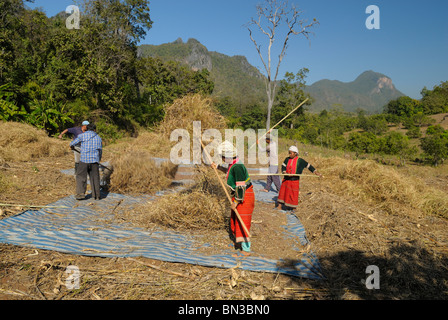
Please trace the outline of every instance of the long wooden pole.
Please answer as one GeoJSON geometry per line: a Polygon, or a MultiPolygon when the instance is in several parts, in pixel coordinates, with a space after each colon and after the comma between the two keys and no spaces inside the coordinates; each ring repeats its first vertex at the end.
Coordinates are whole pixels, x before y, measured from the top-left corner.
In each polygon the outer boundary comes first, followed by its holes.
{"type": "MultiPolygon", "coordinates": [[[[309,99],[310,98],[306,98],[304,101],[289,113],[281,120],[267,131],[263,136],[259,138],[257,142],[260,140],[269,133],[277,126],[287,118],[294,112],[305,104],[309,99]]],[[[247,150],[249,150],[253,147],[254,147],[256,143],[255,143],[247,150]]]]}
{"type": "MultiPolygon", "coordinates": [[[[225,192],[228,199],[231,204],[232,204],[232,200],[228,191],[219,175],[217,168],[213,167],[214,170],[219,180],[222,187],[225,192]]],[[[235,207],[234,211],[244,230],[247,236],[247,237],[251,237],[250,233],[247,228],[242,219],[239,213],[235,207]]],[[[206,149],[201,139],[200,143],[201,142],[202,147],[206,154],[211,164],[213,162],[210,155],[206,149]]]]}
{"type": "Polygon", "coordinates": [[[259,174],[249,174],[252,176],[299,176],[312,177],[319,178],[319,176],[315,175],[297,174],[279,174],[265,173],[261,173],[259,174]]]}
{"type": "Polygon", "coordinates": [[[6,204],[0,203],[0,206],[9,207],[21,207],[38,208],[70,208],[67,206],[53,206],[47,205],[43,206],[29,205],[11,204],[6,204]]]}

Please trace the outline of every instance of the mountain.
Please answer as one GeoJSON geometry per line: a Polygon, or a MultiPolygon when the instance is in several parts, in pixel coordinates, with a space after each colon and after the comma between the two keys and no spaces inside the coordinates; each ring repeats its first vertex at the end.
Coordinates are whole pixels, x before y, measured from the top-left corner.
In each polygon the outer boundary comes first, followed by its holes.
{"type": "MultiPolygon", "coordinates": [[[[158,57],[165,61],[172,60],[187,64],[193,69],[198,70],[205,68],[209,70],[211,80],[215,82],[214,96],[223,97],[229,97],[242,107],[256,103],[266,105],[266,97],[264,75],[260,73],[258,69],[251,65],[244,56],[229,56],[221,53],[210,51],[196,39],[189,39],[186,43],[180,38],[173,42],[159,45],[141,45],[138,49],[138,55],[145,57],[158,57]]],[[[329,110],[338,106],[349,112],[354,112],[359,108],[363,109],[369,113],[381,112],[383,108],[389,101],[405,95],[396,89],[391,79],[385,75],[372,71],[365,71],[353,81],[348,83],[335,80],[321,80],[307,87],[305,91],[309,93],[314,101],[312,105],[307,107],[310,112],[319,112],[325,109],[329,110]]]]}
{"type": "Polygon", "coordinates": [[[141,45],[138,49],[138,55],[145,57],[158,57],[165,61],[171,60],[187,64],[194,70],[199,70],[205,68],[210,72],[210,78],[215,84],[213,95],[221,97],[229,97],[242,106],[266,100],[266,94],[264,88],[264,76],[260,73],[258,69],[251,65],[244,56],[229,56],[216,52],[210,51],[196,39],[190,39],[186,42],[179,38],[175,42],[158,45],[141,45]]]}
{"type": "Polygon", "coordinates": [[[309,111],[314,112],[319,112],[325,109],[329,110],[336,106],[341,106],[345,111],[354,112],[359,108],[363,109],[370,113],[375,113],[382,112],[383,107],[391,100],[395,99],[405,95],[396,89],[391,79],[383,74],[372,71],[365,71],[352,82],[343,82],[336,80],[328,80],[326,79],[318,81],[307,87],[305,91],[313,97],[314,101],[312,105],[308,107],[309,111]]]}

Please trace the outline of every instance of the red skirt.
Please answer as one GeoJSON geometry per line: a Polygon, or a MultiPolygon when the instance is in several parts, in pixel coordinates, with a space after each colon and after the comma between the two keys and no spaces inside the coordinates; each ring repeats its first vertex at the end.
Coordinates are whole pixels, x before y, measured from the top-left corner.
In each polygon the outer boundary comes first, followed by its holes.
{"type": "Polygon", "coordinates": [[[282,182],[281,189],[280,189],[277,202],[284,204],[284,205],[293,208],[297,208],[298,206],[299,192],[299,180],[283,180],[282,182]]]}
{"type": "MultiPolygon", "coordinates": [[[[255,197],[253,189],[253,185],[246,190],[243,202],[237,205],[237,210],[244,224],[249,232],[250,232],[251,223],[253,210],[255,205],[255,197]]],[[[232,233],[235,237],[235,242],[250,242],[250,238],[248,236],[245,232],[241,224],[234,211],[232,209],[231,214],[230,225],[232,233]]]]}

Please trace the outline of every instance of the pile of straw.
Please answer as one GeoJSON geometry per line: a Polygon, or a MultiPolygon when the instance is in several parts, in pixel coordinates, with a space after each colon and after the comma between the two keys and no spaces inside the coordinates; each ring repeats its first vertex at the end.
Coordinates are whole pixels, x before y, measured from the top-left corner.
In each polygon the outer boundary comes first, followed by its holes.
{"type": "Polygon", "coordinates": [[[217,129],[222,132],[226,127],[226,119],[215,109],[212,99],[197,94],[185,96],[174,101],[173,104],[166,106],[164,110],[165,114],[164,120],[156,127],[152,131],[141,130],[136,138],[123,139],[122,141],[108,147],[110,151],[120,152],[129,148],[146,151],[156,157],[164,157],[166,158],[170,156],[171,148],[179,141],[170,141],[170,137],[172,132],[177,129],[184,129],[189,132],[191,139],[190,144],[193,140],[193,121],[200,121],[202,131],[208,129],[217,129]]]}
{"type": "Polygon", "coordinates": [[[333,187],[340,192],[344,193],[348,192],[354,197],[361,199],[385,210],[386,212],[396,214],[402,214],[410,209],[416,210],[424,214],[430,214],[448,218],[448,195],[439,189],[426,185],[424,181],[416,177],[405,176],[393,168],[381,165],[373,161],[367,160],[359,160],[353,161],[340,158],[331,158],[321,164],[322,168],[321,172],[325,172],[325,176],[334,176],[340,179],[333,187]]]}
{"type": "Polygon", "coordinates": [[[195,179],[195,183],[185,190],[181,192],[164,195],[153,201],[146,203],[135,208],[119,218],[132,223],[137,226],[147,228],[151,228],[154,224],[163,227],[176,230],[225,230],[226,213],[230,212],[226,197],[213,171],[209,168],[199,168],[195,179]]]}
{"type": "Polygon", "coordinates": [[[14,122],[0,122],[0,157],[7,161],[28,161],[32,159],[47,157],[59,157],[68,154],[69,150],[67,141],[62,141],[48,137],[44,131],[35,128],[30,125],[14,122]]]}
{"type": "Polygon", "coordinates": [[[110,191],[119,193],[130,194],[152,194],[157,191],[162,190],[170,186],[178,167],[170,162],[165,162],[159,165],[154,161],[148,152],[129,149],[125,152],[115,155],[111,161],[111,166],[113,169],[110,179],[110,191]]]}
{"type": "Polygon", "coordinates": [[[199,94],[189,95],[182,98],[175,100],[172,105],[166,107],[164,119],[156,130],[164,136],[169,138],[173,130],[178,129],[186,129],[191,135],[193,132],[193,121],[201,121],[201,129],[216,129],[221,130],[226,128],[227,123],[224,117],[214,108],[212,99],[203,96],[199,94]]]}

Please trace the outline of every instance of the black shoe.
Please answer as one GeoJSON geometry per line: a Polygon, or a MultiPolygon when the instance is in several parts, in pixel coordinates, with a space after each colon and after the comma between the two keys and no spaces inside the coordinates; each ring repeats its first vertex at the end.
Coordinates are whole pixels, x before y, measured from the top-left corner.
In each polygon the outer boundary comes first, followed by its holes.
{"type": "Polygon", "coordinates": [[[75,199],[78,200],[84,200],[85,199],[85,195],[75,195],[75,199]]]}

